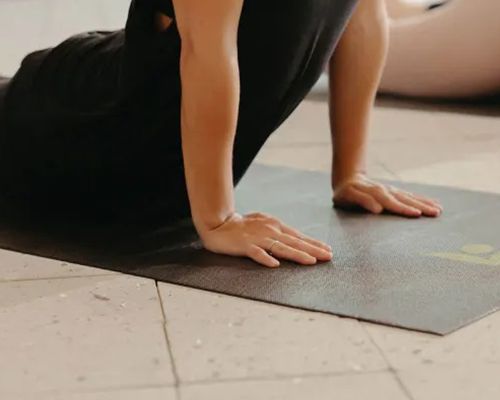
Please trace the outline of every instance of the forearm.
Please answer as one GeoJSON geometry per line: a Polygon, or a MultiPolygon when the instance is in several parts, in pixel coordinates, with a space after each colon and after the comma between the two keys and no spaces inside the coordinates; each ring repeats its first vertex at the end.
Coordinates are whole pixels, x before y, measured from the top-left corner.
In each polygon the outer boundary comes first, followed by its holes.
{"type": "Polygon", "coordinates": [[[346,30],[329,65],[330,87],[330,115],[333,150],[332,173],[332,182],[334,186],[365,170],[365,162],[368,134],[372,109],[386,56],[388,44],[387,18],[383,1],[379,0],[362,0],[346,30]]]}
{"type": "Polygon", "coordinates": [[[173,0],[177,23],[182,42],[180,68],[182,89],[181,110],[181,134],[185,176],[193,221],[201,237],[224,223],[234,212],[234,200],[232,170],[232,155],[238,115],[240,87],[238,62],[237,35],[243,0],[216,0],[208,2],[197,0],[173,0]]]}
{"type": "Polygon", "coordinates": [[[195,51],[185,50],[182,56],[181,67],[183,99],[182,103],[181,120],[182,139],[185,173],[193,220],[200,234],[221,225],[234,211],[234,201],[232,171],[232,152],[237,120],[239,97],[239,73],[236,55],[221,51],[220,57],[205,57],[195,51]]]}

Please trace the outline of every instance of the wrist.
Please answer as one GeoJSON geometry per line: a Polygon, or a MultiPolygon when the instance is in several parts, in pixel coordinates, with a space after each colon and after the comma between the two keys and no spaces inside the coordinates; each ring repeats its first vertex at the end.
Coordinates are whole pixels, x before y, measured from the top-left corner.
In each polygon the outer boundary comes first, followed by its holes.
{"type": "Polygon", "coordinates": [[[355,169],[347,171],[340,171],[334,170],[332,173],[332,188],[335,189],[352,180],[366,175],[366,172],[364,168],[358,168],[360,169],[355,169]]]}
{"type": "Polygon", "coordinates": [[[332,187],[335,187],[360,175],[366,175],[366,166],[365,157],[361,155],[356,157],[353,156],[349,157],[342,157],[341,154],[334,154],[332,165],[332,187]]]}
{"type": "Polygon", "coordinates": [[[202,239],[206,234],[219,228],[236,215],[236,211],[232,210],[223,211],[215,213],[212,213],[206,216],[193,214],[192,218],[195,227],[198,233],[202,239]]]}

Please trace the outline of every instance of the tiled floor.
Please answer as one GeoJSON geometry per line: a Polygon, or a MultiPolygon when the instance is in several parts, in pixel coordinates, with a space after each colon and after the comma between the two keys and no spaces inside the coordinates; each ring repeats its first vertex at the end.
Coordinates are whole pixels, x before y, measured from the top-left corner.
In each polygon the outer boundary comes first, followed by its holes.
{"type": "MultiPolygon", "coordinates": [[[[209,293],[6,251],[0,251],[0,400],[40,400],[179,400],[328,399],[351,400],[377,399],[390,400],[469,399],[492,400],[500,398],[500,314],[494,315],[444,338],[387,328],[321,314],[296,310],[209,293]]],[[[500,119],[495,109],[455,112],[453,107],[423,107],[383,101],[374,114],[369,165],[373,175],[382,178],[394,178],[500,192],[500,119]]],[[[78,30],[118,26],[126,11],[127,1],[0,0],[0,72],[13,73],[22,54],[78,30]],[[18,23],[21,17],[30,21],[24,30],[18,23]]],[[[262,163],[328,171],[330,153],[326,104],[318,95],[303,103],[292,117],[269,142],[258,158],[262,163]]]]}

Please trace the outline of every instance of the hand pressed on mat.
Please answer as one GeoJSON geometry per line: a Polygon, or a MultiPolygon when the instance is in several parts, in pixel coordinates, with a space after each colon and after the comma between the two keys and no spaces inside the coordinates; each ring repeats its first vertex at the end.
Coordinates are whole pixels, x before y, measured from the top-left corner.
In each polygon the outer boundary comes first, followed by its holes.
{"type": "Polygon", "coordinates": [[[279,259],[289,260],[304,265],[313,265],[319,262],[332,260],[332,248],[326,244],[302,234],[296,230],[286,225],[279,220],[269,215],[261,213],[254,213],[243,216],[235,213],[220,226],[203,234],[201,239],[206,249],[216,253],[237,256],[246,256],[267,267],[274,268],[280,266],[279,259]]]}
{"type": "Polygon", "coordinates": [[[334,191],[334,203],[336,207],[347,208],[354,208],[359,207],[375,214],[379,214],[385,211],[408,217],[419,217],[423,216],[432,217],[437,217],[442,213],[443,209],[438,201],[401,190],[394,187],[377,182],[367,177],[363,174],[356,174],[355,176],[337,185],[334,191]]]}

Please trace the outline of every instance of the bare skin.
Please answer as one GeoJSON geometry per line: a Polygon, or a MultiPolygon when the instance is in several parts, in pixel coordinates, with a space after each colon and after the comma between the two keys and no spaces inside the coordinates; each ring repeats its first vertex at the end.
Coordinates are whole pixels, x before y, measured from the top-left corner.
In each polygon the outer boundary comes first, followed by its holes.
{"type": "Polygon", "coordinates": [[[336,206],[347,208],[361,207],[377,215],[385,211],[408,217],[438,217],[442,210],[439,202],[378,183],[365,176],[365,159],[371,113],[378,86],[380,81],[388,48],[388,18],[383,0],[364,0],[360,4],[354,16],[348,26],[330,63],[330,117],[334,154],[332,174],[332,185],[334,189],[334,202],[336,206]]]}
{"type": "MultiPolygon", "coordinates": [[[[331,247],[326,244],[306,236],[270,215],[259,213],[240,215],[235,210],[232,170],[232,154],[238,114],[240,89],[237,42],[238,25],[244,0],[174,0],[179,32],[182,40],[181,63],[182,100],[181,109],[181,125],[185,174],[193,220],[204,246],[211,251],[222,254],[247,257],[266,267],[278,267],[282,259],[305,265],[311,265],[332,259],[331,247]]],[[[331,69],[332,107],[331,111],[333,136],[335,143],[334,164],[336,172],[332,180],[337,205],[347,207],[359,206],[373,212],[389,211],[404,215],[417,216],[426,215],[435,216],[440,213],[440,206],[432,201],[407,194],[369,180],[364,174],[363,162],[366,146],[370,114],[386,51],[386,36],[384,4],[382,0],[362,0],[333,59],[331,69]],[[365,51],[356,50],[360,45],[365,51]]],[[[156,24],[161,29],[167,29],[169,21],[160,17],[156,24]]]]}

